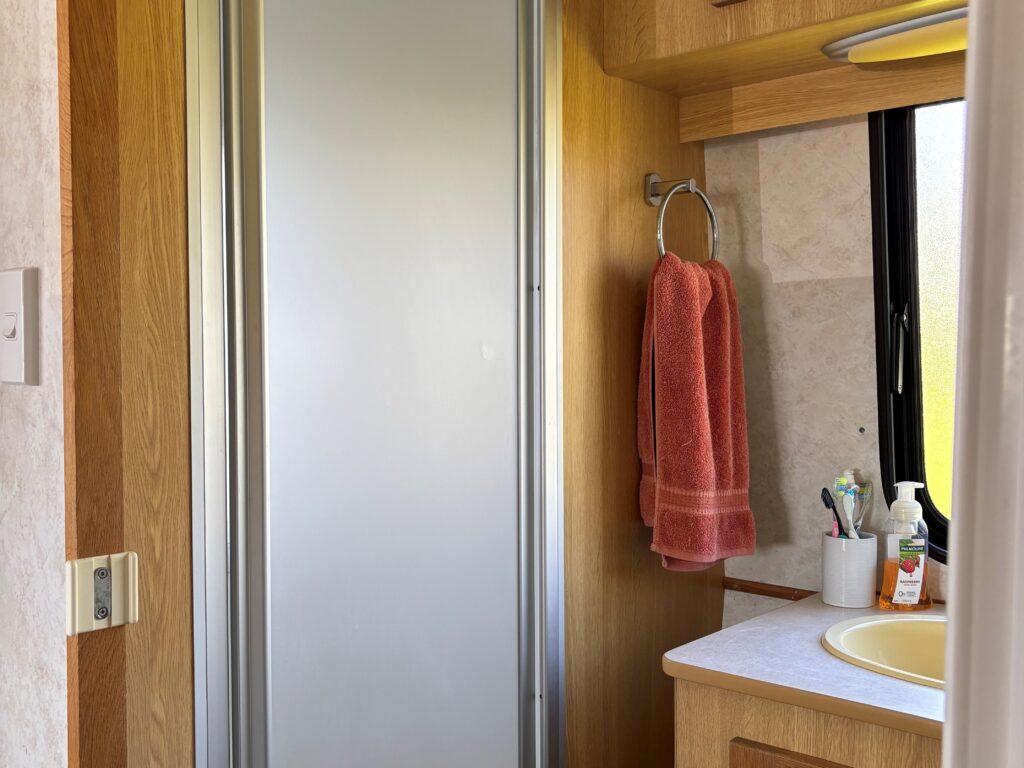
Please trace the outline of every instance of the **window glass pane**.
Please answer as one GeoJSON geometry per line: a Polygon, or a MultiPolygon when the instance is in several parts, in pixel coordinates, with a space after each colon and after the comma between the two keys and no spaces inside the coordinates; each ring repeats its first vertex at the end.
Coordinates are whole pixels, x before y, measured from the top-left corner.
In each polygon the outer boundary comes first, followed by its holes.
{"type": "Polygon", "coordinates": [[[965,128],[965,102],[955,102],[916,109],[916,153],[918,280],[923,401],[925,472],[929,493],[938,510],[946,516],[950,514],[951,502],[954,402],[957,339],[965,128]]]}

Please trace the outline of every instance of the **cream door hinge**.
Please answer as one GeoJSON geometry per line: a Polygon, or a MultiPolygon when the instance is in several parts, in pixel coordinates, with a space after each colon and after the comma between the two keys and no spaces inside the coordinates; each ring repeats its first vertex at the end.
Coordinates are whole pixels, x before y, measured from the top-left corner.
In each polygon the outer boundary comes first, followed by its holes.
{"type": "Polygon", "coordinates": [[[139,618],[138,591],[138,555],[132,551],[116,554],[80,559],[66,562],[66,629],[68,637],[83,633],[138,622],[139,618]]]}

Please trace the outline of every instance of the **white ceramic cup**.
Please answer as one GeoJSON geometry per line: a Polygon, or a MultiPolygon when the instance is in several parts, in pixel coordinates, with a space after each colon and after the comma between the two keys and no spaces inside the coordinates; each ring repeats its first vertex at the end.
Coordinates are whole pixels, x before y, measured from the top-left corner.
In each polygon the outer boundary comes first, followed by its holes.
{"type": "Polygon", "coordinates": [[[874,534],[862,532],[859,539],[834,538],[823,532],[821,548],[822,570],[822,599],[824,603],[834,606],[852,608],[864,608],[874,606],[877,600],[876,587],[877,542],[874,534]]]}

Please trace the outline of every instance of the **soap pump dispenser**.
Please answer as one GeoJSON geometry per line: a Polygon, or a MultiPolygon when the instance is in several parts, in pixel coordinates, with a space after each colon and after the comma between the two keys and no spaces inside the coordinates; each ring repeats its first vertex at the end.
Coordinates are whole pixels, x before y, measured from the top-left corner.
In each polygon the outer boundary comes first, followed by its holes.
{"type": "Polygon", "coordinates": [[[897,495],[890,508],[890,513],[886,526],[886,558],[884,563],[883,582],[879,603],[880,608],[892,610],[921,610],[931,607],[932,602],[927,593],[928,528],[923,519],[922,506],[915,500],[915,490],[925,487],[921,482],[904,481],[895,484],[897,495]]]}

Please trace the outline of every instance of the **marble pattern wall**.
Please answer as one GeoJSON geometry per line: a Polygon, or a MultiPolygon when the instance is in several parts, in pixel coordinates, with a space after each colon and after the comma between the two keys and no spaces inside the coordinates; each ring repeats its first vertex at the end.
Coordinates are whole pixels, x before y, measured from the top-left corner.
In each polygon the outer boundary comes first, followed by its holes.
{"type": "MultiPolygon", "coordinates": [[[[708,191],[720,216],[722,258],[736,282],[743,334],[751,467],[751,500],[758,536],[756,555],[726,561],[728,576],[816,590],[820,588],[820,533],[829,523],[818,494],[843,468],[856,467],[878,486],[880,482],[873,295],[871,199],[867,117],[859,117],[706,142],[705,156],[708,191]]],[[[724,624],[733,624],[783,604],[780,600],[727,592],[724,624]]],[[[868,527],[881,527],[885,518],[884,499],[877,499],[868,527]]]]}
{"type": "Polygon", "coordinates": [[[56,8],[52,0],[4,0],[0,21],[0,187],[0,269],[27,266],[40,268],[41,386],[31,387],[0,385],[0,588],[4,593],[4,615],[0,623],[0,766],[7,768],[50,768],[67,765],[66,688],[66,641],[64,635],[64,520],[60,278],[58,113],[56,47],[56,8]]]}

